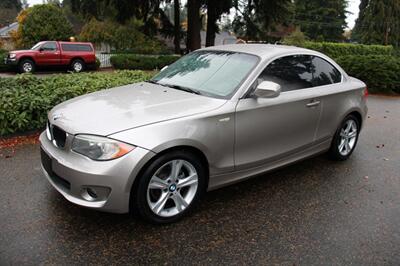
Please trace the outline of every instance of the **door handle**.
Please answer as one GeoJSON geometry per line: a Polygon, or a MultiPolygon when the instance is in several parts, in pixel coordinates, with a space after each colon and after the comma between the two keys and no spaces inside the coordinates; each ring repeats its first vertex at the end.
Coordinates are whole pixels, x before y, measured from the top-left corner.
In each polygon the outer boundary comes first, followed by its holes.
{"type": "Polygon", "coordinates": [[[313,101],[315,100],[311,101],[310,103],[306,104],[307,107],[314,107],[319,105],[320,103],[320,101],[313,101]]]}

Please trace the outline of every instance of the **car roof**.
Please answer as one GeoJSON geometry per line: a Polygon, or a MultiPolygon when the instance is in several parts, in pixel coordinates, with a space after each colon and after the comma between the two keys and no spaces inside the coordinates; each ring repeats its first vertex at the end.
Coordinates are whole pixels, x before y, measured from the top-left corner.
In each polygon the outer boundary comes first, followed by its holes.
{"type": "Polygon", "coordinates": [[[319,53],[308,49],[291,46],[284,45],[266,44],[233,44],[229,45],[222,45],[204,48],[200,50],[226,51],[237,52],[251,54],[258,56],[264,59],[269,58],[280,55],[289,54],[301,53],[312,54],[319,54],[319,53]]]}

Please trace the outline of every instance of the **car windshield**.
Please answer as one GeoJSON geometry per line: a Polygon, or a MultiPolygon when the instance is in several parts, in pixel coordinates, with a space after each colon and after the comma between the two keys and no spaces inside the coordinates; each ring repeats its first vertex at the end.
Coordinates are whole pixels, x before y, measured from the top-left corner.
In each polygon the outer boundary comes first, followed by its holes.
{"type": "Polygon", "coordinates": [[[30,49],[33,50],[38,50],[42,44],[42,42],[40,42],[36,44],[30,49]]]}
{"type": "Polygon", "coordinates": [[[169,66],[154,77],[151,82],[173,87],[178,89],[182,88],[183,90],[195,92],[199,94],[220,98],[228,98],[233,95],[237,88],[255,66],[259,59],[257,56],[247,54],[221,51],[199,51],[188,54],[169,66]]]}

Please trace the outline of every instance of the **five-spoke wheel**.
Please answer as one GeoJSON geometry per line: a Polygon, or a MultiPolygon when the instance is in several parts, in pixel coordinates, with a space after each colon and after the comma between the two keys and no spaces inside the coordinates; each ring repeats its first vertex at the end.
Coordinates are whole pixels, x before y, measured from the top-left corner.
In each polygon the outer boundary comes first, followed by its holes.
{"type": "Polygon", "coordinates": [[[153,212],[157,215],[164,217],[173,216],[180,213],[186,209],[193,200],[198,188],[198,177],[196,169],[192,164],[185,160],[178,159],[176,160],[172,160],[161,166],[156,172],[150,180],[147,191],[147,202],[153,212]]]}
{"type": "Polygon", "coordinates": [[[166,223],[176,221],[187,213],[195,204],[199,199],[205,190],[206,182],[206,170],[198,157],[191,153],[180,151],[174,151],[160,156],[146,168],[143,175],[139,177],[137,188],[133,192],[133,202],[134,208],[140,212],[141,216],[152,222],[159,223],[166,223]]]}
{"type": "Polygon", "coordinates": [[[354,149],[356,145],[358,139],[359,129],[359,121],[354,115],[348,115],[341,124],[334,137],[332,143],[331,147],[329,152],[332,158],[338,160],[346,160],[350,156],[354,149]]]}

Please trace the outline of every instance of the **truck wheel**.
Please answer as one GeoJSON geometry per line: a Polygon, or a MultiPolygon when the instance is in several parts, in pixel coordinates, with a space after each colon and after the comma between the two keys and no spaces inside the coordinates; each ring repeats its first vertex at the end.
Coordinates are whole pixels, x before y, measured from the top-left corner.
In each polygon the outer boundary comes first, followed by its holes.
{"type": "Polygon", "coordinates": [[[71,66],[72,71],[77,73],[82,72],[85,68],[85,64],[82,60],[78,59],[76,59],[72,61],[71,66]]]}
{"type": "Polygon", "coordinates": [[[28,59],[24,59],[20,61],[18,66],[20,74],[21,73],[33,73],[35,70],[35,64],[32,60],[28,59]]]}

